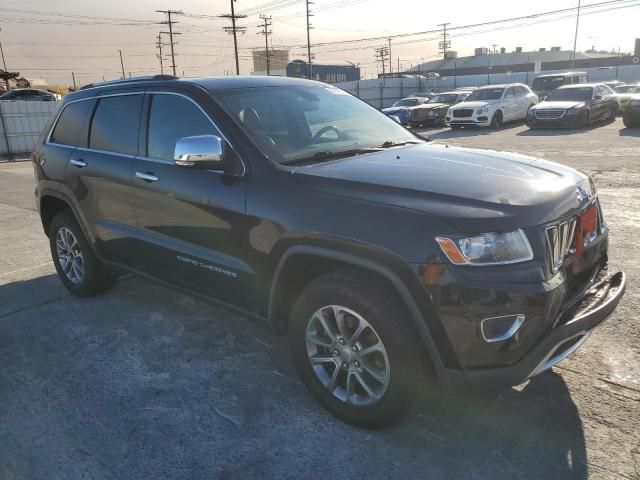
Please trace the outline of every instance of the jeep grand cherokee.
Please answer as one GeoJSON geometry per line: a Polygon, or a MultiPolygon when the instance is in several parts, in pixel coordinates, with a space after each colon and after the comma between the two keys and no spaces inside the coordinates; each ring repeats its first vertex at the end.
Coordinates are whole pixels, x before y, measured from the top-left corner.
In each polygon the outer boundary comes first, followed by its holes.
{"type": "Polygon", "coordinates": [[[295,367],[314,397],[330,412],[349,423],[375,428],[394,423],[407,411],[418,387],[439,385],[455,391],[493,390],[521,383],[567,357],[614,310],[624,293],[624,273],[607,274],[607,229],[593,181],[580,172],[558,164],[526,156],[430,144],[360,100],[333,86],[305,80],[271,77],[180,79],[153,77],[92,85],[67,96],[33,153],[37,203],[59,277],[68,290],[79,296],[95,295],[112,285],[119,272],[131,272],[206,296],[269,321],[278,333],[288,334],[295,367]]]}

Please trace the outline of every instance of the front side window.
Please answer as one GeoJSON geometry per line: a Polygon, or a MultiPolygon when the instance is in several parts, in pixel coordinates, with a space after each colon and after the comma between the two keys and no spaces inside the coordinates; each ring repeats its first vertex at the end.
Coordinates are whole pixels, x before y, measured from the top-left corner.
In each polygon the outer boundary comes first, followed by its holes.
{"type": "Polygon", "coordinates": [[[147,139],[147,157],[169,161],[173,161],[176,143],[181,138],[185,137],[212,134],[219,135],[209,119],[194,103],[187,99],[176,95],[154,94],[151,99],[147,139]]]}
{"type": "Polygon", "coordinates": [[[448,104],[450,105],[456,103],[458,96],[457,94],[440,94],[431,98],[427,103],[437,103],[448,104]]]}
{"type": "Polygon", "coordinates": [[[417,98],[415,99],[402,99],[398,101],[396,101],[393,105],[393,107],[410,106],[414,106],[418,104],[418,100],[417,98]]]}
{"type": "Polygon", "coordinates": [[[364,102],[334,86],[301,86],[263,87],[213,91],[209,92],[272,160],[279,163],[287,163],[312,158],[317,155],[334,154],[395,144],[402,142],[420,142],[416,137],[387,116],[364,102]]]}
{"type": "Polygon", "coordinates": [[[93,101],[87,100],[85,101],[80,101],[68,104],[62,112],[55,126],[51,136],[51,142],[66,145],[73,146],[86,147],[87,141],[85,128],[86,122],[93,106],[93,101]]]}
{"type": "Polygon", "coordinates": [[[100,98],[94,114],[90,130],[90,148],[123,154],[136,155],[138,150],[139,121],[143,95],[137,94],[135,95],[124,95],[100,98]]]}

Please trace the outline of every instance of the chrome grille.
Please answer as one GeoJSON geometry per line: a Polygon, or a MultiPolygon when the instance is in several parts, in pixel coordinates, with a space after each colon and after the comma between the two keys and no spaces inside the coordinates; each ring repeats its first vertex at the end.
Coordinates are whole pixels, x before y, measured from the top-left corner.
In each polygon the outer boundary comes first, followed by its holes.
{"type": "Polygon", "coordinates": [[[454,117],[458,118],[463,117],[471,117],[473,113],[473,109],[457,109],[452,111],[454,117]]]}
{"type": "Polygon", "coordinates": [[[559,109],[543,109],[539,110],[537,109],[533,111],[535,111],[535,115],[537,119],[558,119],[563,118],[565,114],[565,110],[559,109]]]}
{"type": "Polygon", "coordinates": [[[565,257],[572,249],[577,221],[577,216],[565,221],[561,222],[556,225],[551,226],[546,229],[548,251],[552,270],[554,273],[559,269],[563,262],[565,257]]]}

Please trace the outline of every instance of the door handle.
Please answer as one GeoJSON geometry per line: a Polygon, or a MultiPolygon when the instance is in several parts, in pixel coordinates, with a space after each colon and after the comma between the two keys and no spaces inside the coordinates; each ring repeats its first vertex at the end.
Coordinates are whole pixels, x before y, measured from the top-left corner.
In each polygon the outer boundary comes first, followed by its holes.
{"type": "Polygon", "coordinates": [[[156,176],[151,173],[137,172],[135,174],[136,178],[138,178],[147,182],[154,182],[159,180],[159,177],[156,176]]]}
{"type": "Polygon", "coordinates": [[[83,168],[87,166],[87,162],[86,162],[81,159],[71,159],[70,162],[72,164],[79,168],[83,168]]]}

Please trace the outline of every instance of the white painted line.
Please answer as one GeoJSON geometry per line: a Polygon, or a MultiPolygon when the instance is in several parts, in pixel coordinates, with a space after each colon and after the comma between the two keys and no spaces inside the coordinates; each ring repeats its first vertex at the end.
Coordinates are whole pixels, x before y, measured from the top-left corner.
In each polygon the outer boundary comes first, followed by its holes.
{"type": "Polygon", "coordinates": [[[0,275],[0,278],[11,275],[17,273],[30,270],[39,268],[50,265],[54,265],[52,261],[49,261],[49,262],[38,265],[27,267],[13,271],[5,273],[0,275]]]}

